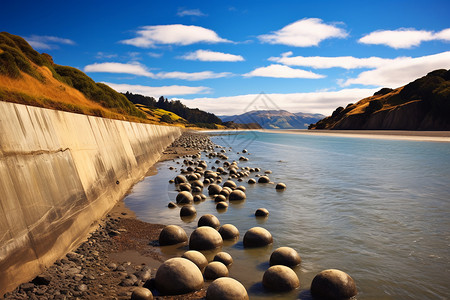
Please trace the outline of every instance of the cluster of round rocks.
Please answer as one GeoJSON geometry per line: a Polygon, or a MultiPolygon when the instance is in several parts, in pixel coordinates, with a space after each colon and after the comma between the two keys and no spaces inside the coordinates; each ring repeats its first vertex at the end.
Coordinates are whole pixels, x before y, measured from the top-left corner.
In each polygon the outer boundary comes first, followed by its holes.
{"type": "MultiPolygon", "coordinates": [[[[192,292],[202,288],[205,280],[213,281],[207,288],[206,299],[248,299],[248,294],[243,285],[233,278],[229,278],[228,268],[233,262],[231,255],[225,252],[219,252],[210,263],[200,251],[217,249],[223,246],[223,240],[237,240],[240,234],[238,229],[232,224],[221,225],[217,217],[211,214],[207,214],[200,217],[196,228],[189,237],[181,227],[176,225],[168,225],[160,232],[159,241],[160,246],[183,244],[189,244],[189,250],[180,257],[169,259],[161,265],[156,274],[154,288],[164,295],[176,295],[192,292]]],[[[261,172],[260,168],[240,167],[236,161],[228,162],[225,148],[217,152],[207,152],[206,157],[211,158],[218,158],[215,162],[219,167],[214,166],[208,170],[206,161],[202,160],[200,153],[184,159],[181,174],[176,176],[170,183],[175,183],[179,193],[176,197],[176,203],[170,202],[167,207],[174,208],[180,207],[180,217],[193,219],[196,215],[196,210],[192,204],[196,202],[205,201],[207,197],[203,194],[203,190],[207,185],[207,193],[216,203],[216,209],[219,211],[228,209],[228,202],[241,202],[246,200],[246,187],[237,185],[233,178],[239,182],[255,172],[261,172]],[[223,182],[225,176],[229,177],[223,182]]],[[[301,262],[300,256],[296,250],[288,247],[281,247],[272,252],[270,259],[270,267],[265,272],[261,281],[265,289],[274,292],[284,292],[293,290],[300,287],[300,281],[294,270],[301,262]]],[[[357,294],[355,283],[349,275],[339,270],[330,269],[321,272],[314,279],[311,286],[311,294],[317,299],[350,299],[357,294]]],[[[243,238],[244,248],[263,247],[273,243],[273,237],[269,231],[261,227],[253,227],[246,232],[243,238]]],[[[247,184],[266,183],[272,183],[269,176],[272,172],[268,170],[262,175],[258,174],[248,180],[247,184]]],[[[260,208],[255,211],[255,217],[268,217],[269,211],[264,208],[260,208]]],[[[287,186],[283,183],[276,183],[275,188],[279,191],[283,191],[287,186]]],[[[241,156],[238,161],[248,161],[247,157],[241,156]]],[[[241,153],[249,153],[245,148],[241,153]]]]}

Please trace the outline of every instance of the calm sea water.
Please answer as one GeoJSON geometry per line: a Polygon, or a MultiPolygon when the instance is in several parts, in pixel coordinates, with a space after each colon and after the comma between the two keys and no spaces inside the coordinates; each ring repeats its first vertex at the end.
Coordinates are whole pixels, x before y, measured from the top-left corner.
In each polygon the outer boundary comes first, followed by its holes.
{"type": "MultiPolygon", "coordinates": [[[[240,230],[241,238],[237,244],[225,244],[222,250],[230,253],[235,260],[229,274],[244,284],[252,299],[311,299],[308,289],[314,276],[324,269],[335,268],[345,271],[355,280],[359,292],[358,299],[450,299],[450,143],[440,143],[318,136],[254,132],[243,132],[236,134],[211,137],[215,143],[234,148],[229,153],[230,162],[242,155],[235,153],[245,148],[249,150],[248,161],[238,165],[272,170],[271,181],[287,183],[288,188],[283,192],[277,192],[271,184],[247,185],[246,180],[241,184],[247,187],[247,200],[240,204],[231,204],[227,211],[219,214],[215,209],[215,203],[210,198],[197,205],[197,217],[189,222],[180,221],[178,209],[167,209],[167,203],[176,199],[175,187],[167,182],[178,173],[168,169],[172,165],[179,170],[181,165],[171,161],[157,164],[158,174],[147,178],[135,186],[124,202],[143,220],[148,222],[181,225],[189,234],[195,229],[199,217],[207,213],[214,213],[223,224],[232,223],[240,230]],[[302,258],[302,265],[295,270],[301,281],[301,290],[286,294],[267,294],[261,284],[263,273],[269,266],[268,262],[271,252],[279,246],[288,246],[297,250],[302,258]],[[275,239],[272,247],[258,249],[243,249],[242,238],[248,228],[261,226],[269,230],[275,239]],[[253,213],[259,207],[266,207],[271,213],[266,220],[255,219],[253,213]]],[[[167,248],[161,250],[169,255],[181,255],[187,248],[167,248]]],[[[216,159],[206,159],[210,168],[216,159]]]]}

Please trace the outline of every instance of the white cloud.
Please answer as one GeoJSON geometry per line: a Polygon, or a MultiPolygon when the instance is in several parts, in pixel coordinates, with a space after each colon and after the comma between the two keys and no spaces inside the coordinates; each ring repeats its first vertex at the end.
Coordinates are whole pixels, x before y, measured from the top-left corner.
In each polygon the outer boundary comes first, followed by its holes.
{"type": "Polygon", "coordinates": [[[52,36],[43,36],[33,35],[25,38],[27,41],[33,48],[38,49],[43,49],[47,50],[51,49],[55,49],[59,48],[58,44],[70,45],[74,45],[77,44],[73,41],[69,39],[52,36]]]}
{"type": "Polygon", "coordinates": [[[267,60],[292,66],[305,66],[312,67],[318,69],[324,69],[336,67],[347,69],[364,68],[375,68],[392,62],[396,60],[400,60],[405,58],[400,57],[395,59],[389,59],[377,57],[359,58],[354,57],[350,56],[330,57],[324,57],[316,56],[312,57],[296,56],[292,56],[293,53],[291,51],[281,54],[281,57],[271,57],[267,60]]]}
{"type": "Polygon", "coordinates": [[[171,72],[163,72],[153,73],[149,71],[145,66],[137,62],[129,63],[128,64],[112,62],[106,62],[104,63],[95,63],[84,67],[84,72],[96,72],[113,73],[130,74],[139,76],[143,76],[155,79],[178,79],[195,81],[196,80],[212,79],[226,77],[233,75],[231,73],[227,72],[216,73],[211,71],[193,72],[192,73],[175,71],[171,72]]]}
{"type": "Polygon", "coordinates": [[[218,61],[229,62],[244,61],[244,59],[241,55],[237,55],[220,52],[218,52],[207,50],[196,50],[198,51],[188,53],[180,57],[180,58],[188,60],[210,61],[218,61]]]}
{"type": "Polygon", "coordinates": [[[324,78],[325,76],[308,71],[299,69],[295,69],[284,65],[273,64],[266,67],[261,67],[243,75],[245,77],[261,77],[284,78],[302,78],[315,79],[324,78]]]}
{"type": "Polygon", "coordinates": [[[321,113],[325,115],[329,115],[339,106],[345,106],[349,103],[354,103],[364,98],[372,95],[377,89],[344,89],[339,91],[316,92],[306,93],[274,94],[266,94],[264,98],[270,100],[261,101],[255,100],[261,95],[253,94],[212,98],[208,97],[189,99],[179,99],[187,106],[193,108],[197,108],[220,115],[230,115],[241,114],[247,111],[258,109],[283,109],[294,113],[298,112],[311,113],[321,113]]]}
{"type": "Polygon", "coordinates": [[[375,31],[366,35],[359,39],[360,43],[368,44],[385,45],[397,49],[403,48],[404,49],[413,48],[411,47],[419,46],[422,42],[434,40],[441,40],[450,41],[450,29],[445,29],[441,31],[436,33],[432,31],[420,30],[404,28],[401,28],[396,30],[383,30],[375,31]]]}
{"type": "Polygon", "coordinates": [[[163,56],[163,53],[147,52],[147,55],[154,58],[159,58],[163,56]]]}
{"type": "Polygon", "coordinates": [[[316,18],[306,18],[290,24],[277,31],[268,34],[257,36],[263,42],[273,44],[281,44],[298,47],[318,46],[321,41],[330,38],[344,38],[348,35],[346,31],[336,26],[323,23],[323,20],[316,18]]]}
{"type": "Polygon", "coordinates": [[[197,26],[191,25],[174,24],[172,25],[167,25],[145,26],[141,27],[137,32],[137,37],[130,39],[121,41],[122,43],[144,48],[153,47],[157,45],[167,45],[171,44],[178,45],[188,45],[196,43],[212,43],[231,42],[220,37],[212,30],[197,26]]]}
{"type": "Polygon", "coordinates": [[[198,9],[185,9],[179,8],[177,14],[177,15],[181,17],[188,16],[206,16],[206,14],[205,14],[198,9]]]}
{"type": "Polygon", "coordinates": [[[104,63],[95,63],[84,67],[84,72],[98,72],[113,73],[130,74],[154,78],[155,75],[147,70],[146,67],[138,63],[128,63],[128,64],[112,62],[106,62],[104,63]]]}
{"type": "Polygon", "coordinates": [[[361,73],[355,78],[347,79],[343,84],[343,86],[348,86],[352,84],[357,84],[381,86],[395,88],[406,84],[436,69],[450,69],[450,51],[448,51],[432,55],[413,58],[409,57],[399,60],[395,60],[392,62],[379,67],[373,70],[366,71],[361,73]]]}
{"type": "Polygon", "coordinates": [[[226,77],[233,75],[231,73],[227,72],[216,73],[211,71],[193,72],[191,73],[175,71],[173,72],[160,72],[156,74],[155,78],[160,79],[178,79],[195,81],[196,80],[212,79],[226,77]]]}
{"type": "Polygon", "coordinates": [[[164,96],[190,95],[195,94],[205,94],[213,92],[209,87],[200,86],[196,87],[175,85],[155,87],[138,85],[122,84],[117,84],[105,82],[103,83],[107,85],[119,92],[129,92],[157,98],[157,97],[164,96]]]}

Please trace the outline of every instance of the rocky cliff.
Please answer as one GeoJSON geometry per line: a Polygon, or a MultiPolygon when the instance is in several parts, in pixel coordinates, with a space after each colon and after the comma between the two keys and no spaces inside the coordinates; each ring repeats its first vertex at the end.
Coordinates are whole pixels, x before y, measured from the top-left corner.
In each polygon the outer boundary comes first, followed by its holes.
{"type": "Polygon", "coordinates": [[[349,104],[346,108],[340,107],[335,110],[332,115],[310,126],[309,129],[336,129],[345,130],[349,129],[380,130],[450,130],[450,70],[446,70],[442,69],[431,72],[425,76],[414,81],[403,87],[395,89],[383,88],[372,96],[361,100],[355,104],[349,104]]]}

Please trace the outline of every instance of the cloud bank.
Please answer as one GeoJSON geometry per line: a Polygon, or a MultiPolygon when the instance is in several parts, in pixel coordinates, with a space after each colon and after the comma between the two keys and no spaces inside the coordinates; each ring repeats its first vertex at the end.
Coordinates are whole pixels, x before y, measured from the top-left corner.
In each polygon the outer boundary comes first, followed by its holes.
{"type": "Polygon", "coordinates": [[[190,25],[174,24],[172,25],[167,25],[145,26],[141,27],[136,33],[137,37],[130,39],[121,41],[121,43],[143,48],[155,47],[157,45],[189,45],[197,43],[218,43],[231,42],[220,37],[212,30],[198,26],[190,25]]]}
{"type": "Polygon", "coordinates": [[[277,31],[271,32],[273,33],[258,36],[258,37],[262,43],[279,44],[298,47],[304,47],[317,46],[323,40],[331,38],[344,38],[348,36],[348,34],[345,30],[334,25],[326,24],[321,19],[315,18],[306,18],[290,24],[277,31]]]}
{"type": "Polygon", "coordinates": [[[308,71],[299,69],[295,69],[284,65],[273,64],[266,67],[261,67],[243,75],[245,77],[260,77],[283,78],[300,78],[315,79],[324,78],[325,76],[308,71]]]}
{"type": "Polygon", "coordinates": [[[254,110],[283,109],[292,112],[317,113],[321,113],[325,115],[329,115],[339,106],[345,106],[349,103],[354,103],[366,97],[373,95],[378,89],[345,89],[338,91],[281,94],[279,93],[265,94],[269,100],[259,103],[256,99],[261,95],[253,94],[212,98],[208,97],[189,99],[179,99],[187,106],[193,108],[197,108],[220,115],[230,115],[241,114],[247,111],[254,110]]]}
{"type": "Polygon", "coordinates": [[[181,72],[177,71],[169,72],[163,72],[153,73],[149,71],[145,66],[137,62],[124,64],[125,63],[108,62],[103,63],[95,63],[84,67],[84,72],[94,72],[115,73],[128,74],[148,77],[154,79],[177,79],[194,81],[197,80],[212,79],[232,76],[234,74],[227,72],[222,72],[218,73],[210,71],[194,72],[181,72]]]}
{"type": "Polygon", "coordinates": [[[437,40],[450,41],[450,28],[437,32],[422,30],[410,29],[402,28],[395,30],[383,30],[375,31],[359,39],[360,43],[366,44],[383,45],[391,47],[395,49],[408,49],[413,47],[418,46],[423,42],[437,40]]]}
{"type": "Polygon", "coordinates": [[[237,55],[220,52],[218,52],[207,50],[196,50],[196,51],[188,53],[180,57],[182,59],[189,60],[208,61],[227,62],[231,62],[244,61],[244,59],[241,55],[237,55]]]}

